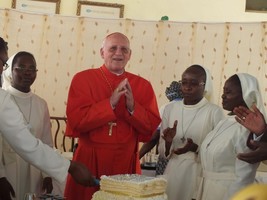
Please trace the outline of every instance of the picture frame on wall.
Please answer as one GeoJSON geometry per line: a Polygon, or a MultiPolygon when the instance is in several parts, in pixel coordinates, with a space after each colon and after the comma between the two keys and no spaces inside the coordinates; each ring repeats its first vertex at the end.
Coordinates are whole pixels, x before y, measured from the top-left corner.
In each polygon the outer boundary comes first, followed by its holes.
{"type": "Polygon", "coordinates": [[[12,8],[17,9],[22,11],[38,13],[53,14],[59,14],[60,10],[60,4],[61,0],[12,0],[12,8]]]}
{"type": "Polygon", "coordinates": [[[111,3],[98,2],[88,1],[78,1],[77,10],[77,15],[80,16],[84,16],[98,18],[123,18],[124,14],[124,6],[123,4],[111,3]]]}
{"type": "Polygon", "coordinates": [[[246,7],[245,11],[248,12],[254,12],[263,13],[267,13],[267,0],[246,0],[246,7]]]}

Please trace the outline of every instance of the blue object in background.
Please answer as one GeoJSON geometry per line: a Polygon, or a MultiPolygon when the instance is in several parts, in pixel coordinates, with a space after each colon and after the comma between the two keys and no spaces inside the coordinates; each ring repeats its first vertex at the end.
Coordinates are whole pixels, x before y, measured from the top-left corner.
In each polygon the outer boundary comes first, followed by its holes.
{"type": "Polygon", "coordinates": [[[96,185],[100,185],[100,180],[95,178],[94,177],[94,181],[96,185]]]}

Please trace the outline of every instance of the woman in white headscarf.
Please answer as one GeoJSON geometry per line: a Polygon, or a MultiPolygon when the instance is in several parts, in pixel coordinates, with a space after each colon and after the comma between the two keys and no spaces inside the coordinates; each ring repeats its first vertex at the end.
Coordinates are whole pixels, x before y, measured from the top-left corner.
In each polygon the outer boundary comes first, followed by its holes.
{"type": "Polygon", "coordinates": [[[240,73],[232,76],[226,81],[223,89],[222,100],[222,105],[225,110],[229,111],[228,117],[218,123],[214,130],[209,133],[203,142],[200,148],[200,154],[203,171],[202,179],[197,198],[197,200],[227,200],[236,192],[248,185],[254,182],[254,180],[258,163],[252,164],[239,160],[236,156],[240,153],[251,151],[247,145],[248,138],[250,131],[236,121],[233,111],[235,107],[243,106],[250,109],[254,103],[264,113],[261,95],[259,89],[257,78],[245,73],[240,73]]]}
{"type": "Polygon", "coordinates": [[[186,69],[182,75],[181,86],[181,90],[184,97],[182,101],[173,102],[165,107],[162,117],[161,132],[162,138],[160,138],[159,147],[159,154],[167,157],[170,159],[163,175],[168,181],[166,192],[169,200],[190,200],[195,198],[196,191],[199,184],[197,180],[198,174],[201,168],[198,158],[198,148],[206,136],[217,124],[224,116],[221,107],[209,102],[205,95],[209,96],[212,92],[207,89],[211,88],[210,83],[211,85],[209,74],[201,65],[192,65],[186,69]]]}

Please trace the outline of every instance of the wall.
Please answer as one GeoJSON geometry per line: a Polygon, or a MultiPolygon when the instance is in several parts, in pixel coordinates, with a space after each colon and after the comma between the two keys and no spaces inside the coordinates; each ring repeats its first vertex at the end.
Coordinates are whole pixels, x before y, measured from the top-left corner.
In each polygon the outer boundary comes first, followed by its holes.
{"type": "MultiPolygon", "coordinates": [[[[103,2],[125,4],[125,9],[124,16],[125,18],[141,20],[160,20],[161,17],[165,15],[169,16],[169,21],[184,21],[217,22],[240,22],[263,21],[267,21],[267,13],[257,13],[245,12],[245,4],[246,0],[200,0],[202,1],[196,0],[138,0],[92,0],[98,2],[103,2]]],[[[60,13],[63,15],[76,15],[77,0],[61,0],[61,6],[60,13]]],[[[11,4],[12,0],[0,0],[0,7],[11,8],[11,4]]]]}

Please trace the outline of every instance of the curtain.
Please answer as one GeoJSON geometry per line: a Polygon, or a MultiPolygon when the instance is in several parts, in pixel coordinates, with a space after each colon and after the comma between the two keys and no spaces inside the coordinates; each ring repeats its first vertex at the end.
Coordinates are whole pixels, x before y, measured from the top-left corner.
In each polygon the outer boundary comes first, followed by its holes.
{"type": "Polygon", "coordinates": [[[51,116],[65,116],[66,102],[70,83],[74,74],[82,70],[99,67],[103,62],[99,52],[103,40],[106,35],[113,32],[121,32],[127,35],[131,44],[132,56],[125,70],[139,75],[147,79],[151,82],[157,97],[159,107],[168,101],[165,95],[165,88],[174,80],[180,80],[183,72],[187,67],[193,64],[199,64],[209,69],[213,80],[213,102],[220,105],[223,86],[225,80],[235,73],[242,72],[250,73],[258,78],[265,106],[266,106],[267,74],[267,33],[266,22],[240,23],[206,23],[163,21],[145,21],[126,19],[100,19],[77,16],[68,16],[27,13],[10,9],[0,9],[0,35],[9,43],[9,56],[19,51],[28,51],[34,54],[37,62],[38,73],[37,78],[32,87],[33,91],[47,101],[51,116]]]}

